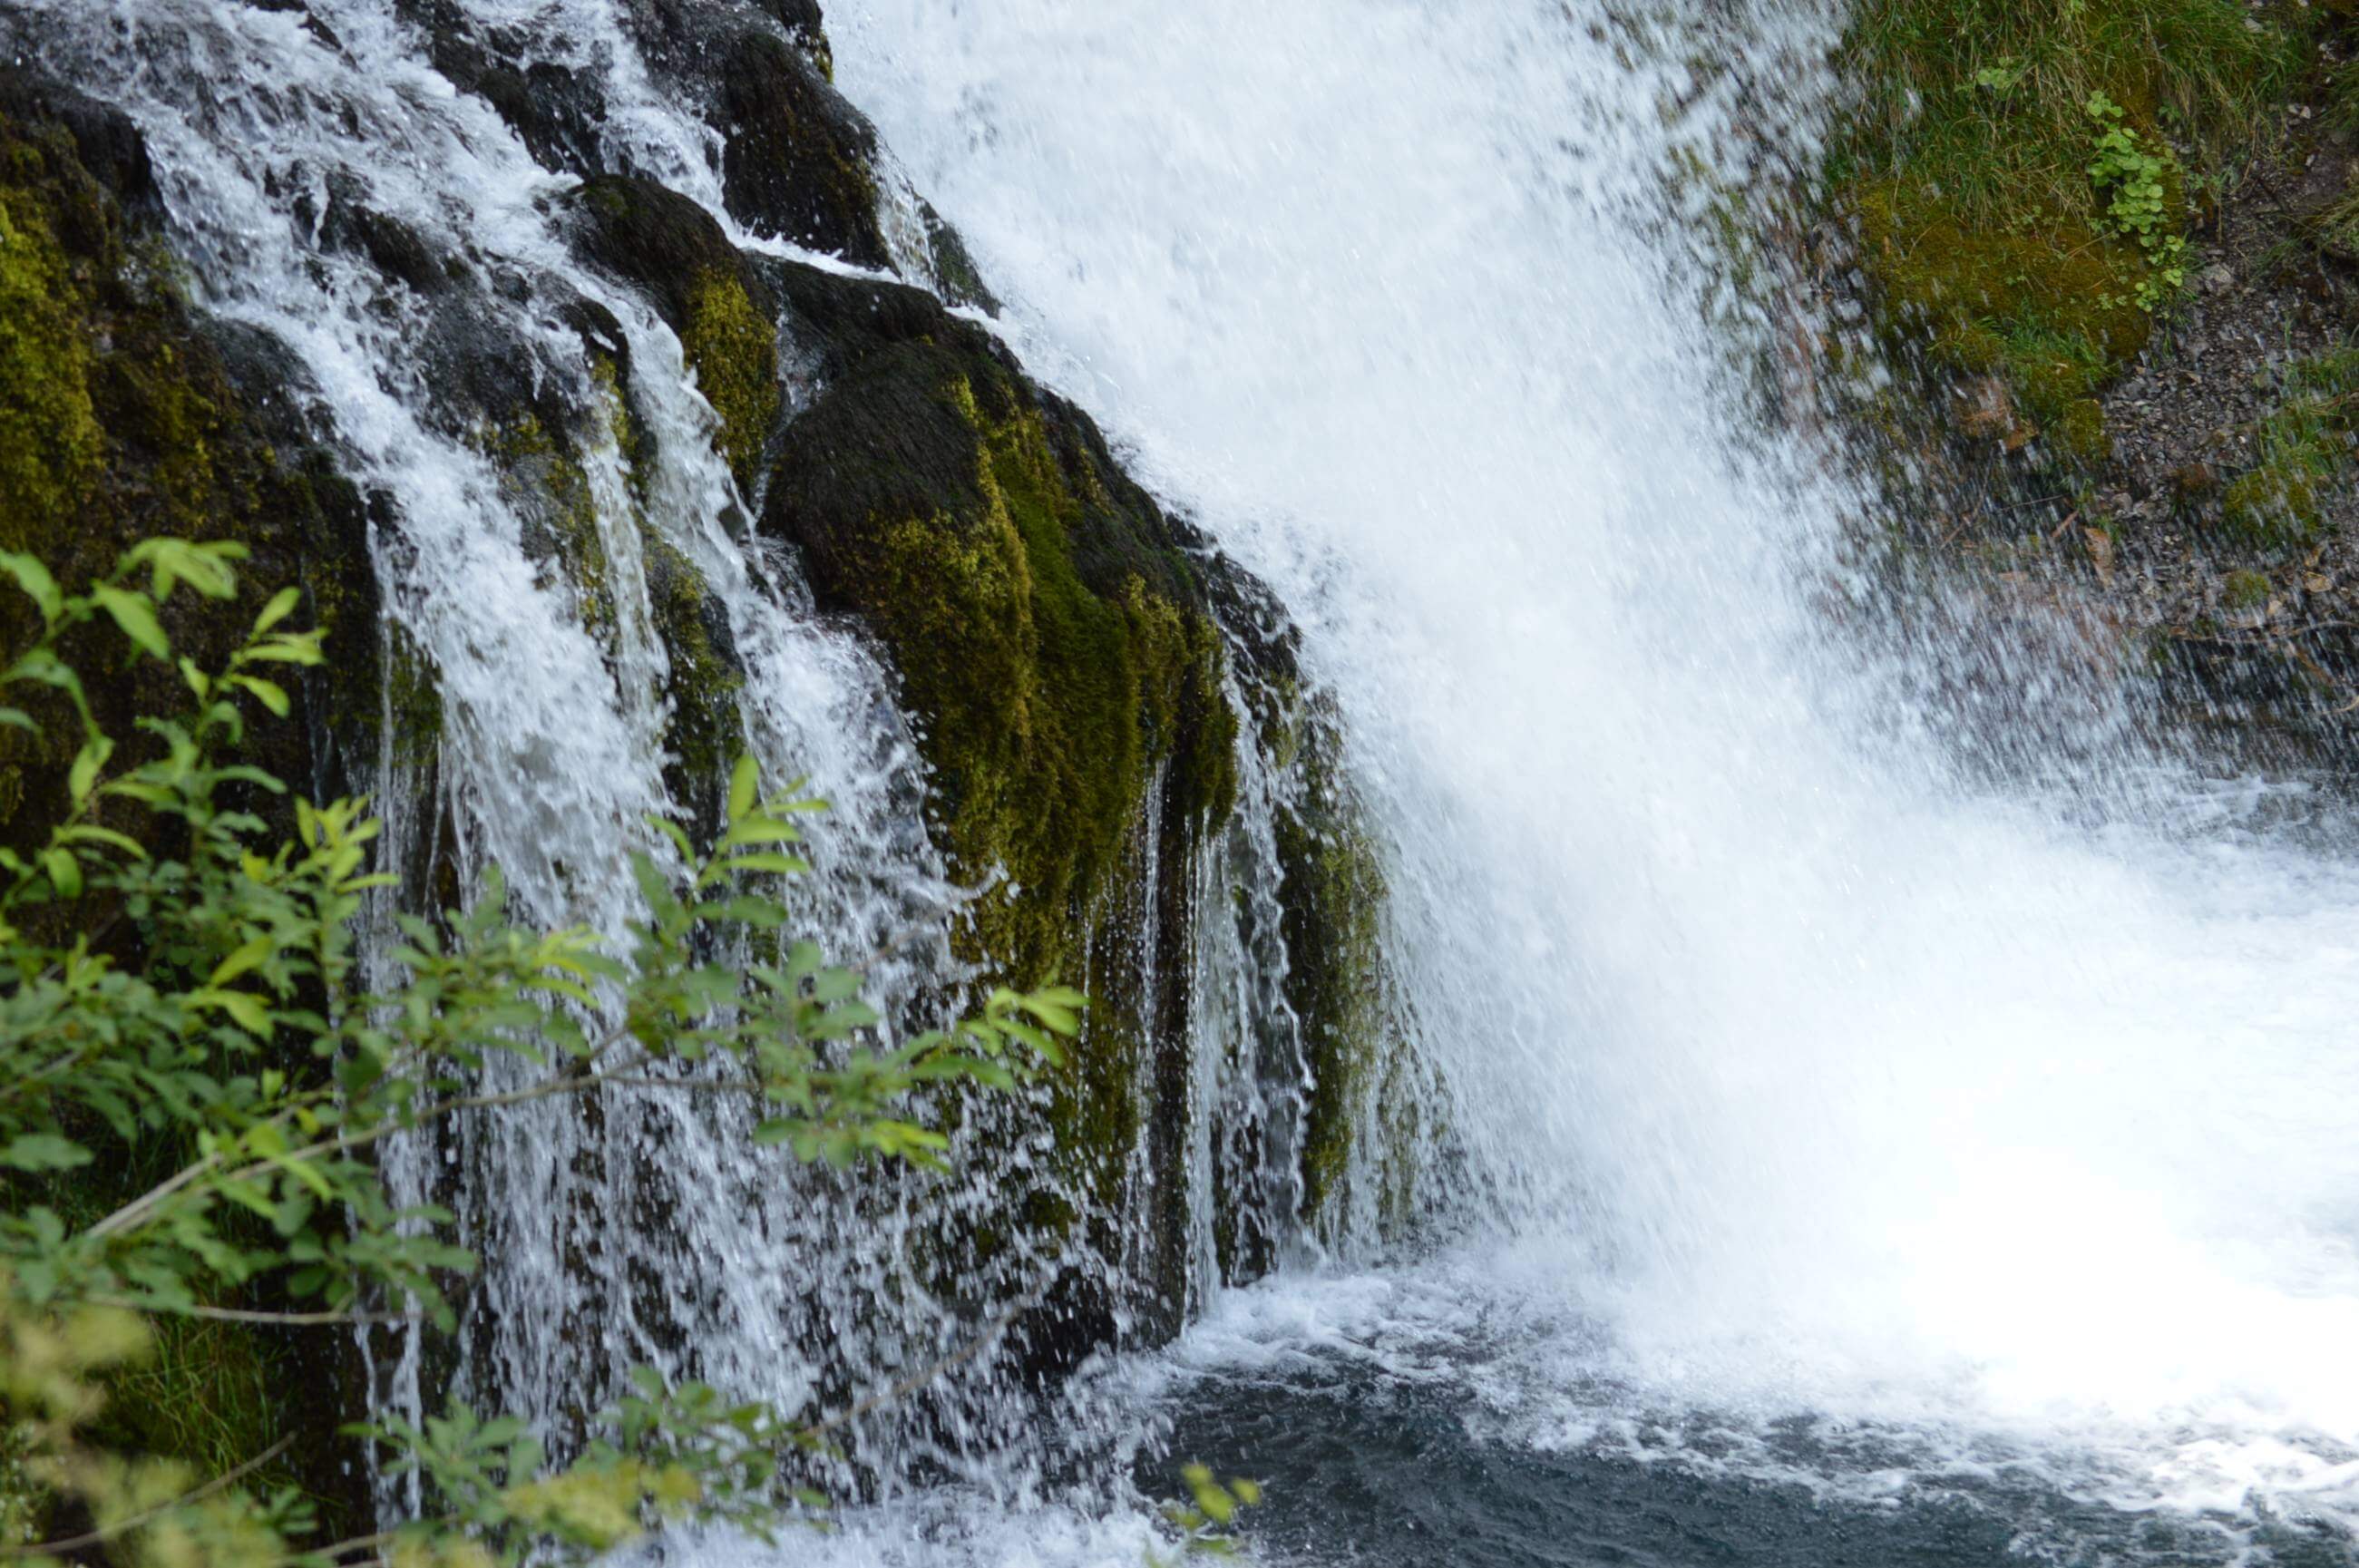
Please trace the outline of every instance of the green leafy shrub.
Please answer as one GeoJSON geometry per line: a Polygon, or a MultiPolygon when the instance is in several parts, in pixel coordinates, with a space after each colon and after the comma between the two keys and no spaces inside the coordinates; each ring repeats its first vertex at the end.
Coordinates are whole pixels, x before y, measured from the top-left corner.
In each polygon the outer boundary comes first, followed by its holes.
{"type": "Polygon", "coordinates": [[[2183,178],[2169,150],[2128,125],[2124,109],[2099,90],[2089,97],[2085,110],[2099,132],[2087,170],[2104,203],[2100,226],[2106,234],[2134,242],[2146,256],[2150,270],[2138,284],[2135,298],[2139,308],[2150,313],[2176,297],[2184,285],[2185,238],[2174,231],[2169,210],[2170,189],[2183,178]]]}
{"type": "Polygon", "coordinates": [[[163,610],[178,595],[229,602],[242,546],[144,540],[98,580],[71,593],[35,558],[0,551],[0,568],[33,604],[41,631],[0,672],[0,726],[64,734],[71,764],[60,817],[0,847],[0,1517],[17,1533],[62,1527],[30,1554],[158,1564],[336,1562],[362,1551],[418,1564],[580,1560],[668,1521],[725,1521],[763,1533],[817,1501],[791,1487],[786,1455],[819,1441],[820,1426],[641,1370],[630,1396],[593,1419],[582,1452],[553,1464],[520,1421],[463,1408],[364,1429],[394,1471],[421,1477],[425,1511],[385,1535],[310,1547],[317,1510],[295,1489],[255,1479],[288,1441],[233,1463],[213,1431],[171,1453],[142,1452],[134,1429],[108,1423],[107,1392],[193,1324],[260,1323],[334,1333],[388,1313],[452,1323],[447,1287],[476,1260],[447,1239],[448,1214],[395,1206],[374,1160],[388,1139],[449,1117],[625,1086],[679,1089],[656,1065],[710,1062],[766,1105],[755,1138],[803,1160],[938,1162],[947,1141],[913,1109],[929,1086],[1004,1091],[1060,1059],[1082,999],[1068,990],[999,991],[956,1028],[880,1046],[858,975],[791,937],[777,884],[803,872],[797,820],[818,803],[762,789],[750,758],[734,767],[717,843],[701,855],[679,823],[655,822],[652,850],[633,855],[645,911],[625,942],[514,926],[496,875],[471,907],[402,918],[391,987],[364,990],[354,939],[364,897],[391,881],[367,866],[377,826],[360,801],[288,801],[281,780],[239,758],[252,719],[290,712],[285,676],[321,662],[320,635],[288,629],[299,593],[272,597],[229,655],[210,669],[171,646],[163,610]],[[97,720],[83,670],[117,651],[175,670],[188,704],[112,735],[97,720]],[[522,1085],[495,1093],[478,1086],[492,1057],[526,1063],[522,1085]]]}

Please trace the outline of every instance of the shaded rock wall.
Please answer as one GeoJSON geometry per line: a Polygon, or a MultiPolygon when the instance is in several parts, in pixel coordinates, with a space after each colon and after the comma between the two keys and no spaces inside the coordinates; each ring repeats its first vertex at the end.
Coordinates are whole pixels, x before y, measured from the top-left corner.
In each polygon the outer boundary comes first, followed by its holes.
{"type": "MultiPolygon", "coordinates": [[[[625,13],[661,90],[698,108],[718,139],[720,205],[743,232],[835,256],[820,266],[738,246],[711,210],[616,156],[599,82],[449,0],[401,0],[438,71],[495,108],[543,167],[580,180],[554,199],[582,265],[635,290],[675,333],[732,475],[747,542],[799,562],[814,613],[861,628],[889,661],[930,772],[925,827],[959,878],[979,888],[953,939],[959,956],[992,980],[1084,984],[1098,1006],[1049,1105],[1062,1196],[1033,1192],[1008,1224],[1085,1239],[1112,1272],[1061,1281],[1024,1336],[1037,1371],[1066,1367],[1116,1334],[1175,1329],[1195,1276],[1183,1168],[1202,1072],[1191,1029],[1194,941],[1209,853],[1232,831],[1241,746],[1294,780],[1276,830],[1270,957],[1298,1041],[1283,1042],[1275,1093],[1309,1093],[1300,1136],[1256,1133],[1256,1174],[1221,1177],[1218,1269],[1234,1279],[1269,1268],[1293,1228],[1339,1203],[1367,1103],[1401,1037],[1377,979],[1382,872],[1334,767],[1337,716],[1302,690],[1269,595],[1134,483],[1087,415],[1032,381],[993,333],[945,304],[995,307],[955,233],[883,168],[873,127],[833,90],[818,9],[807,0],[636,0],[625,13]],[[1245,726],[1231,692],[1244,688],[1262,707],[1245,726]]],[[[34,550],[74,579],[149,533],[235,538],[250,546],[249,596],[299,581],[331,637],[330,670],[306,685],[296,721],[260,741],[264,763],[318,795],[395,781],[418,798],[384,803],[417,822],[445,818],[438,671],[382,615],[371,550],[401,538],[404,495],[364,495],[339,475],[335,424],[287,352],[261,333],[209,321],[185,301],[136,128],[65,85],[5,76],[0,99],[0,545],[34,550]]],[[[621,322],[557,276],[518,277],[451,235],[433,237],[375,208],[356,183],[332,178],[299,199],[321,245],[395,283],[431,373],[434,425],[491,463],[548,585],[613,659],[624,656],[610,525],[593,491],[593,461],[612,442],[639,483],[658,441],[621,322]],[[497,302],[528,300],[580,338],[588,372],[553,370],[497,302]]],[[[627,498],[663,653],[666,783],[674,803],[710,821],[739,734],[746,670],[700,570],[646,523],[644,485],[627,498]]],[[[56,809],[58,760],[0,736],[0,833],[24,834],[56,809]]],[[[455,899],[448,832],[423,833],[405,876],[422,908],[455,899]]],[[[303,1419],[325,1433],[366,1399],[342,1367],[324,1367],[303,1419]]],[[[140,673],[103,693],[112,720],[163,700],[140,673]]],[[[332,28],[297,0],[273,0],[333,49],[332,28]]],[[[352,1487],[322,1440],[317,1490],[352,1487]]],[[[176,626],[201,653],[228,624],[176,626]]],[[[0,642],[25,637],[22,606],[6,605],[0,642]]]]}

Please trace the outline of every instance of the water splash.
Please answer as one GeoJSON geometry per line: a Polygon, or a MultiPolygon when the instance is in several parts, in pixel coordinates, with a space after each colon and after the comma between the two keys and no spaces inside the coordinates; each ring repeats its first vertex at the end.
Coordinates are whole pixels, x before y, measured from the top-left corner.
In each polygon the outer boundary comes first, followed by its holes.
{"type": "Polygon", "coordinates": [[[2298,846],[2221,811],[2227,791],[2136,746],[2128,711],[2089,698],[2067,767],[1929,704],[1994,700],[1949,680],[1986,628],[1912,616],[1892,639],[1834,633],[1821,606],[1866,601],[1846,529],[1882,506],[1788,438],[1745,427],[1724,370],[1745,312],[1697,261],[1692,224],[1748,179],[1756,148],[1807,147],[1832,12],[1670,7],[1629,23],[1548,5],[1088,5],[1034,0],[943,12],[906,0],[862,0],[837,8],[841,72],[1008,292],[1016,339],[1297,610],[1312,669],[1351,715],[1351,765],[1394,854],[1395,956],[1452,1094],[1470,1192],[1495,1211],[1501,1261],[1452,1279],[1526,1328],[1525,1392],[1603,1385],[1634,1407],[1806,1415],[2007,1438],[2123,1506],[2240,1507],[2245,1490],[2352,1514],[2359,1406],[2346,1351],[2359,1327],[2359,1103],[2344,1037],[2359,995],[2359,879],[2332,825],[2298,846]],[[1746,95],[1770,76],[1799,111],[1746,95]]]}

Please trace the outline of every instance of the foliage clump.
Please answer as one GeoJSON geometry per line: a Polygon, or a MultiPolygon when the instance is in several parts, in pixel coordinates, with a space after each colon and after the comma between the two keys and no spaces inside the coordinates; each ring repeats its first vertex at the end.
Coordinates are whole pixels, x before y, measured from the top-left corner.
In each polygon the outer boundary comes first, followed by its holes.
{"type": "Polygon", "coordinates": [[[940,1162],[947,1139],[918,1117],[920,1096],[1014,1087],[1077,1029],[1077,994],[1000,991],[954,1029],[883,1043],[856,975],[790,938],[777,884],[803,872],[796,818],[816,803],[762,792],[750,758],[734,768],[717,842],[701,855],[679,823],[658,820],[634,856],[645,912],[625,941],[513,926],[496,874],[471,907],[400,918],[389,987],[365,990],[354,935],[364,899],[394,880],[366,865],[377,827],[358,801],[292,802],[290,838],[266,817],[286,786],[241,757],[256,719],[290,713],[289,679],[321,664],[321,635],[288,629],[302,595],[281,590],[216,664],[179,652],[165,626],[173,600],[234,601],[243,546],[151,539],[75,592],[30,554],[0,552],[41,629],[0,671],[3,705],[0,727],[68,730],[72,761],[45,833],[0,853],[0,1411],[12,1472],[31,1489],[6,1500],[12,1519],[65,1531],[38,1549],[148,1563],[331,1563],[367,1548],[407,1562],[579,1560],[670,1520],[723,1520],[765,1532],[812,1500],[792,1489],[784,1460],[818,1429],[644,1370],[572,1454],[552,1457],[519,1421],[460,1406],[367,1430],[394,1472],[420,1477],[426,1509],[389,1533],[312,1547],[318,1510],[298,1489],[258,1478],[290,1438],[227,1464],[252,1424],[175,1435],[153,1423],[111,1421],[106,1384],[132,1388],[158,1345],[224,1323],[338,1333],[389,1314],[452,1326],[451,1290],[476,1261],[447,1238],[448,1214],[396,1207],[375,1162],[386,1142],[450,1117],[628,1089],[679,1092],[662,1064],[710,1063],[765,1108],[753,1138],[803,1160],[940,1162]],[[174,670],[184,701],[120,734],[102,724],[74,652],[96,639],[109,659],[174,670]],[[521,1086],[495,1093],[474,1086],[494,1056],[525,1064],[521,1086]]]}

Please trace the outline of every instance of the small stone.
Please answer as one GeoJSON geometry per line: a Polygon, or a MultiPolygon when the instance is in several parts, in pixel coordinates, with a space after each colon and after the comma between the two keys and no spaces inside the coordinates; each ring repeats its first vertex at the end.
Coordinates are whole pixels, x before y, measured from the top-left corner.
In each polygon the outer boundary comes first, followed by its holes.
{"type": "Polygon", "coordinates": [[[2305,591],[2311,593],[2325,593],[2332,588],[2332,580],[2329,575],[2319,573],[2312,573],[2306,576],[2304,580],[2305,591]]]}
{"type": "Polygon", "coordinates": [[[2233,286],[2234,279],[2234,272],[2224,264],[2214,264],[2200,274],[2200,282],[2207,293],[2218,295],[2233,286]]]}
{"type": "Polygon", "coordinates": [[[2082,532],[2084,545],[2092,566],[2101,583],[2110,586],[2113,578],[2115,558],[2114,541],[2107,531],[2094,528],[2083,528],[2082,532]]]}

